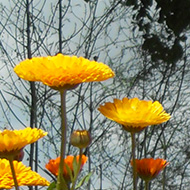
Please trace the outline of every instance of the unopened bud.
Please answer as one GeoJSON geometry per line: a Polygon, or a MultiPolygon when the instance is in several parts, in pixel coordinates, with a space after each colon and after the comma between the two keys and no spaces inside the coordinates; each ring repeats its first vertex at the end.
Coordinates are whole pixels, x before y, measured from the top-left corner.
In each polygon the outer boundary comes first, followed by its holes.
{"type": "Polygon", "coordinates": [[[90,133],[86,130],[75,130],[77,131],[73,131],[73,133],[71,135],[70,139],[70,143],[74,146],[80,148],[80,149],[85,148],[91,143],[91,138],[90,133]]]}

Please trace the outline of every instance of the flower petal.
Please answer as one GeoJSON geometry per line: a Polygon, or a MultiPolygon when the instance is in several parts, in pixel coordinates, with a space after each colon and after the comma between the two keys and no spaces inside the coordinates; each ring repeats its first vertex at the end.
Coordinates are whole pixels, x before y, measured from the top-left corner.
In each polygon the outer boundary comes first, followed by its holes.
{"type": "MultiPolygon", "coordinates": [[[[45,167],[54,175],[57,176],[58,174],[59,167],[60,161],[60,157],[55,158],[57,159],[52,159],[47,163],[45,167]]],[[[69,167],[72,172],[73,170],[73,166],[74,156],[70,155],[68,156],[64,159],[64,163],[69,167]]],[[[64,166],[63,172],[64,178],[65,180],[70,181],[70,177],[68,172],[66,168],[66,166],[64,166]]],[[[88,159],[89,158],[84,155],[82,155],[82,159],[81,168],[87,161],[88,159]]],[[[79,155],[77,155],[76,158],[77,162],[79,162],[79,155]]]]}
{"type": "Polygon", "coordinates": [[[0,131],[0,155],[2,155],[12,151],[17,151],[21,149],[27,145],[35,142],[39,139],[47,135],[47,133],[40,129],[27,127],[27,128],[19,130],[8,130],[0,131]]]}
{"type": "Polygon", "coordinates": [[[109,102],[105,103],[104,105],[100,105],[98,109],[102,114],[111,120],[112,120],[122,125],[123,125],[124,129],[130,132],[138,132],[140,131],[149,125],[154,125],[163,123],[170,119],[170,115],[165,112],[164,109],[161,104],[157,101],[154,102],[150,101],[140,100],[137,98],[129,99],[125,97],[121,100],[115,98],[113,103],[109,102]]]}
{"type": "MultiPolygon", "coordinates": [[[[14,161],[13,162],[18,184],[20,186],[47,186],[50,184],[46,179],[42,177],[37,173],[31,170],[30,167],[26,167],[22,162],[14,161]]],[[[13,186],[14,188],[14,183],[11,170],[10,168],[9,161],[5,159],[0,159],[0,188],[11,189],[13,186]]]]}
{"type": "MultiPolygon", "coordinates": [[[[158,158],[157,159],[149,158],[145,158],[143,159],[139,159],[141,160],[136,159],[136,165],[137,173],[143,180],[148,181],[149,181],[155,178],[169,163],[166,160],[158,158]]],[[[131,164],[133,167],[133,163],[131,160],[131,164]]]]}
{"type": "Polygon", "coordinates": [[[82,57],[70,56],[59,54],[55,56],[41,57],[35,57],[31,59],[27,59],[23,61],[14,68],[15,73],[21,78],[30,81],[40,81],[46,85],[53,87],[62,87],[65,85],[74,85],[79,84],[85,82],[99,81],[103,81],[114,76],[114,72],[106,65],[100,62],[91,61],[82,57]]]}

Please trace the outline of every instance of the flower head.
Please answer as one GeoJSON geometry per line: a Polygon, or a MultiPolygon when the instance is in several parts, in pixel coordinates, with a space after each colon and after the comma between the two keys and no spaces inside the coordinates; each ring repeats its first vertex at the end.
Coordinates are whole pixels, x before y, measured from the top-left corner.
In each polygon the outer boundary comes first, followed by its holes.
{"type": "MultiPolygon", "coordinates": [[[[52,159],[47,163],[45,167],[50,171],[53,175],[58,176],[58,173],[60,161],[60,157],[55,158],[57,159],[52,159]]],[[[68,167],[69,167],[72,172],[73,170],[73,166],[74,156],[68,155],[70,156],[67,156],[64,160],[64,167],[63,171],[64,179],[68,181],[71,181],[70,178],[69,174],[65,165],[66,163],[68,167]]],[[[87,161],[88,159],[89,158],[84,155],[82,155],[81,170],[83,166],[87,161]]],[[[80,155],[76,156],[77,164],[79,161],[79,156],[80,155]]]]}
{"type": "MultiPolygon", "coordinates": [[[[26,167],[22,162],[14,161],[13,162],[18,184],[20,186],[47,186],[50,184],[46,179],[42,177],[37,173],[31,170],[30,167],[26,167]]],[[[13,186],[14,188],[14,182],[11,171],[9,161],[5,159],[0,159],[0,188],[11,189],[13,186]]]]}
{"type": "Polygon", "coordinates": [[[80,149],[85,148],[91,143],[91,137],[89,131],[85,130],[75,130],[77,131],[73,131],[73,133],[71,135],[70,139],[70,143],[74,146],[80,148],[80,149]]]}
{"type": "Polygon", "coordinates": [[[150,101],[140,100],[137,98],[129,99],[125,97],[121,100],[115,98],[113,103],[109,102],[105,103],[105,105],[101,105],[98,109],[103,115],[112,120],[122,125],[124,129],[130,132],[138,132],[142,130],[148,126],[149,125],[153,125],[160,124],[170,119],[170,115],[165,112],[164,109],[161,104],[157,101],[154,102],[150,101]]]}
{"type": "Polygon", "coordinates": [[[6,158],[6,156],[13,155],[15,156],[19,154],[22,148],[29,144],[36,142],[39,139],[47,135],[47,133],[40,129],[27,127],[27,128],[19,130],[8,130],[0,131],[0,157],[2,158],[6,158]]]}
{"type": "MultiPolygon", "coordinates": [[[[141,178],[146,181],[149,181],[155,178],[155,177],[170,163],[166,161],[166,160],[158,158],[158,159],[149,158],[145,158],[140,160],[136,159],[136,165],[137,173],[139,176],[141,178]]],[[[131,162],[132,167],[133,166],[133,162],[131,162]]]]}
{"type": "Polygon", "coordinates": [[[27,59],[23,61],[14,68],[14,70],[19,77],[26,80],[31,81],[40,81],[45,84],[53,88],[59,88],[71,86],[76,86],[76,85],[84,82],[101,81],[105,80],[114,76],[114,72],[106,65],[100,62],[93,61],[89,61],[89,60],[82,57],[71,56],[63,55],[59,53],[55,56],[39,57],[35,57],[31,59],[27,59]]]}

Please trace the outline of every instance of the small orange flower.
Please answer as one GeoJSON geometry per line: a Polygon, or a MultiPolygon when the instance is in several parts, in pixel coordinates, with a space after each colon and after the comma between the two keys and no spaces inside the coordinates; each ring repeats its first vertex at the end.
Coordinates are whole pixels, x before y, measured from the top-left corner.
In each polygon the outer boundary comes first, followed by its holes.
{"type": "Polygon", "coordinates": [[[66,86],[74,87],[78,84],[85,82],[99,81],[103,81],[114,76],[114,72],[106,65],[100,62],[91,61],[82,57],[71,56],[63,55],[59,53],[55,56],[39,57],[35,57],[31,59],[27,59],[23,61],[14,68],[15,73],[21,78],[25,80],[32,81],[40,81],[44,84],[56,89],[62,88],[66,86]]]}
{"type": "Polygon", "coordinates": [[[112,120],[122,125],[125,130],[129,132],[133,132],[133,133],[142,131],[145,128],[150,125],[154,125],[163,123],[170,119],[170,115],[165,112],[164,109],[161,104],[157,101],[154,102],[150,101],[140,100],[137,98],[129,99],[126,97],[121,100],[115,98],[113,103],[109,102],[105,103],[105,105],[100,105],[98,109],[103,115],[112,120]]]}
{"type": "MultiPolygon", "coordinates": [[[[33,171],[32,171],[30,167],[26,167],[22,162],[14,161],[13,162],[13,163],[15,171],[18,184],[18,186],[49,186],[50,183],[44,178],[42,177],[37,173],[33,171]]],[[[9,161],[5,159],[0,159],[0,189],[11,189],[13,186],[14,188],[14,182],[11,171],[9,161]]]]}
{"type": "Polygon", "coordinates": [[[8,130],[0,131],[0,157],[2,158],[6,158],[6,156],[10,156],[12,155],[14,157],[20,153],[23,147],[24,147],[29,144],[36,142],[39,139],[47,135],[47,133],[40,129],[27,127],[28,128],[17,130],[8,130]]]}
{"type": "MultiPolygon", "coordinates": [[[[60,161],[60,157],[55,158],[57,159],[52,159],[47,163],[45,167],[50,171],[53,175],[58,176],[58,173],[60,161]]],[[[68,166],[71,170],[72,172],[73,170],[73,164],[74,156],[68,155],[70,156],[68,156],[64,159],[64,163],[68,165],[68,166]]],[[[70,178],[69,174],[65,165],[63,171],[64,178],[65,180],[70,181],[71,181],[70,178]]],[[[83,166],[87,161],[88,159],[89,158],[84,155],[82,155],[82,159],[81,168],[81,170],[83,166]]],[[[79,162],[79,155],[77,155],[76,158],[77,162],[79,162]]]]}
{"type": "MultiPolygon", "coordinates": [[[[135,158],[136,162],[136,165],[137,173],[139,176],[141,178],[146,181],[149,181],[155,178],[155,177],[170,163],[166,161],[166,160],[158,158],[158,159],[149,158],[145,158],[140,160],[136,159],[135,158]]],[[[133,163],[131,160],[131,164],[133,167],[133,163]]]]}

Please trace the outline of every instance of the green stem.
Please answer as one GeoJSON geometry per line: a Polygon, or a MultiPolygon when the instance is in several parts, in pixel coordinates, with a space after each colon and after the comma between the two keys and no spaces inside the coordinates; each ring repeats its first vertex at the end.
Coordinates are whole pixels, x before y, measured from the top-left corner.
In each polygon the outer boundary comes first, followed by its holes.
{"type": "Polygon", "coordinates": [[[149,190],[149,181],[145,181],[145,190],[149,190]]]}
{"type": "Polygon", "coordinates": [[[11,169],[14,182],[15,189],[18,190],[19,190],[19,188],[17,180],[15,171],[13,163],[13,158],[9,158],[10,167],[11,169]]]}
{"type": "Polygon", "coordinates": [[[132,146],[132,153],[133,167],[133,190],[137,190],[137,178],[136,165],[136,161],[135,158],[136,160],[135,152],[136,146],[135,137],[135,133],[132,133],[131,131],[132,146]]]}
{"type": "Polygon", "coordinates": [[[75,188],[76,183],[80,170],[82,162],[82,158],[83,152],[81,148],[80,150],[79,157],[79,161],[77,167],[77,171],[74,177],[72,184],[71,190],[74,190],[75,188]]]}
{"type": "Polygon", "coordinates": [[[66,144],[66,140],[67,134],[66,136],[67,129],[66,112],[66,90],[64,89],[62,90],[60,90],[61,102],[61,140],[60,157],[60,162],[58,176],[57,180],[57,184],[56,189],[59,190],[67,190],[68,188],[64,179],[63,176],[64,161],[65,155],[66,144]]]}

